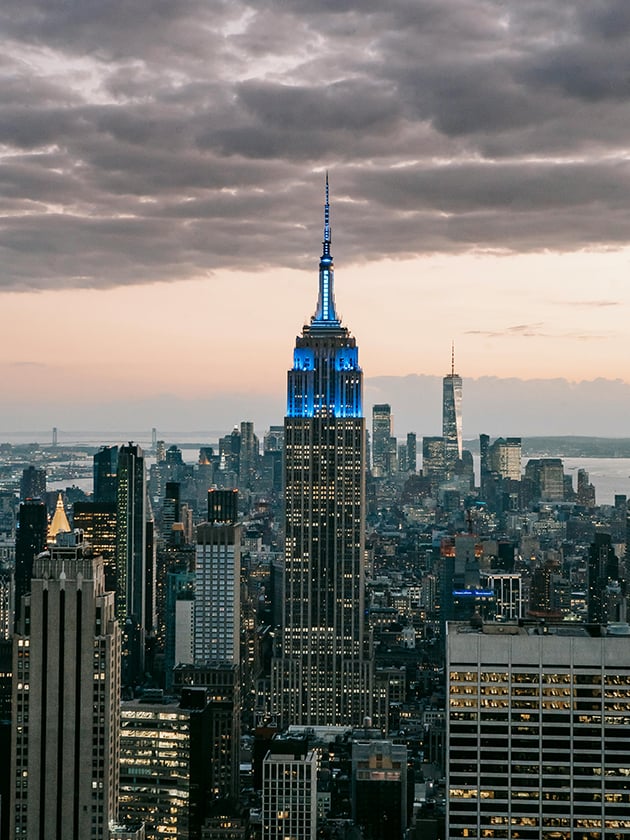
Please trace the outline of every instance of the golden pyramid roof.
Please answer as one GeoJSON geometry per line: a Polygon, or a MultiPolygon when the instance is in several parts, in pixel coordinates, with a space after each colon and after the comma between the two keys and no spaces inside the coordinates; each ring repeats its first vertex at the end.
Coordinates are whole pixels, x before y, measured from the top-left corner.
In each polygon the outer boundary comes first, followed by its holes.
{"type": "Polygon", "coordinates": [[[48,535],[49,539],[54,539],[60,532],[69,532],[72,530],[69,523],[64,507],[62,493],[59,492],[56,504],[56,508],[48,529],[48,535]]]}

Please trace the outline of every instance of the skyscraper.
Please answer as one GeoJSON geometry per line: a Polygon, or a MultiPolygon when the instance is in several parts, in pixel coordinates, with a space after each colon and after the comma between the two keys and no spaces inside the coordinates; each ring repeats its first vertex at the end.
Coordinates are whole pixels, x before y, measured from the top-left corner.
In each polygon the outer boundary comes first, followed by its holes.
{"type": "Polygon", "coordinates": [[[21,503],[19,509],[15,556],[16,563],[15,574],[15,620],[16,626],[20,616],[22,607],[22,597],[29,592],[34,559],[45,548],[47,539],[48,517],[45,504],[39,499],[28,499],[21,503]]]}
{"type": "Polygon", "coordinates": [[[118,446],[103,446],[93,457],[93,474],[94,502],[99,503],[108,503],[115,504],[116,500],[117,486],[118,446]]]}
{"type": "Polygon", "coordinates": [[[374,404],[372,411],[372,471],[375,476],[383,476],[389,473],[389,465],[390,445],[392,426],[391,406],[388,404],[374,404]]]}
{"type": "Polygon", "coordinates": [[[594,540],[589,547],[588,556],[588,622],[605,624],[609,622],[619,621],[620,617],[619,610],[619,561],[615,554],[610,533],[596,532],[594,536],[594,540]]]}
{"type": "Polygon", "coordinates": [[[445,444],[445,458],[447,474],[452,475],[454,471],[455,462],[462,457],[462,378],[455,372],[454,359],[454,346],[452,352],[451,372],[443,380],[443,436],[445,444]]]}
{"type": "Polygon", "coordinates": [[[415,473],[417,469],[417,441],[416,434],[411,432],[407,434],[406,440],[407,460],[407,468],[408,472],[415,473]]]}
{"type": "Polygon", "coordinates": [[[365,422],[362,409],[362,377],[356,341],[336,316],[334,297],[327,181],[323,250],[319,266],[319,295],[316,312],[296,340],[293,368],[288,373],[287,415],[285,419],[285,534],[284,609],[280,646],[272,663],[272,709],[283,723],[306,725],[359,724],[371,708],[371,664],[364,635],[365,446],[365,422]]]}
{"type": "Polygon", "coordinates": [[[81,540],[80,532],[59,534],[57,543],[36,558],[29,593],[22,602],[22,617],[13,645],[13,692],[11,837],[51,837],[57,840],[109,839],[109,821],[115,819],[117,810],[120,635],[114,616],[114,594],[105,591],[103,564],[81,540]]]}
{"type": "Polygon", "coordinates": [[[198,525],[195,572],[195,604],[194,657],[197,662],[218,661],[239,664],[240,624],[240,527],[237,523],[237,491],[215,490],[209,492],[209,521],[198,525]]]}
{"type": "Polygon", "coordinates": [[[44,497],[46,490],[46,468],[38,468],[31,465],[23,470],[20,486],[20,498],[23,500],[27,499],[44,497]]]}
{"type": "Polygon", "coordinates": [[[73,506],[73,527],[83,531],[85,540],[91,545],[95,554],[102,556],[104,564],[106,590],[115,592],[117,586],[116,561],[116,504],[109,502],[75,502],[73,506]]]}
{"type": "Polygon", "coordinates": [[[151,577],[147,568],[147,503],[146,478],[143,451],[139,446],[130,443],[120,447],[117,466],[116,535],[116,553],[115,564],[117,577],[116,596],[116,613],[123,632],[123,679],[126,685],[144,672],[145,639],[146,631],[153,628],[146,623],[151,611],[151,592],[147,592],[151,577]]]}

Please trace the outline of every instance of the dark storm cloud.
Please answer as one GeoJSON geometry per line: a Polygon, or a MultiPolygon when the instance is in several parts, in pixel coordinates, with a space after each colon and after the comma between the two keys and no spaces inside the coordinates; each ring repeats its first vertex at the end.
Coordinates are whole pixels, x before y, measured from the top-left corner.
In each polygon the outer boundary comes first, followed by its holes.
{"type": "Polygon", "coordinates": [[[5,0],[0,9],[5,52],[0,56],[0,287],[15,289],[126,284],[197,276],[224,267],[251,268],[277,265],[280,241],[283,265],[304,266],[317,260],[323,170],[331,169],[336,256],[342,261],[474,250],[503,253],[621,246],[626,243],[630,224],[630,174],[626,151],[630,144],[630,5],[622,0],[394,0],[256,0],[134,0],[5,0]]]}

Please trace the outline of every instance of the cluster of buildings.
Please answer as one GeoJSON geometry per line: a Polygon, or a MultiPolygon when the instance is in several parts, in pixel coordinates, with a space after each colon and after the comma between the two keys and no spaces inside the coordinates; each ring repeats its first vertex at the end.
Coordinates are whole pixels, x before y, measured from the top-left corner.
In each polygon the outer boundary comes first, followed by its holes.
{"type": "MultiPolygon", "coordinates": [[[[462,437],[462,381],[453,364],[443,383],[442,435],[422,438],[420,471],[416,435],[394,436],[391,406],[375,405],[367,429],[357,343],[336,313],[327,188],[317,308],[297,338],[288,383],[286,420],[259,439],[251,422],[243,422],[214,446],[201,445],[195,464],[156,438],[148,454],[136,443],[101,447],[93,456],[93,493],[47,494],[45,468],[25,464],[20,485],[0,490],[0,751],[11,759],[0,779],[0,838],[237,840],[512,838],[605,840],[630,837],[630,630],[626,620],[628,499],[599,508],[585,470],[572,482],[559,458],[532,458],[524,465],[521,438],[479,438],[478,468],[462,437]]],[[[3,464],[19,456],[5,445],[0,452],[3,464]]]]}

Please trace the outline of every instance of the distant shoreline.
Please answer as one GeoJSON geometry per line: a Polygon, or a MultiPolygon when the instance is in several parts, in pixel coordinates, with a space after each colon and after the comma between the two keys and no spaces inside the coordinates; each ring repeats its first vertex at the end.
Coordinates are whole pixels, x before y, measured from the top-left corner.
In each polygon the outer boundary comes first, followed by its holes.
{"type": "MultiPolygon", "coordinates": [[[[630,458],[630,438],[593,437],[585,436],[523,436],[522,441],[522,456],[526,458],[541,457],[630,458]]],[[[464,447],[475,453],[479,452],[479,438],[472,440],[465,440],[464,447]]]]}

